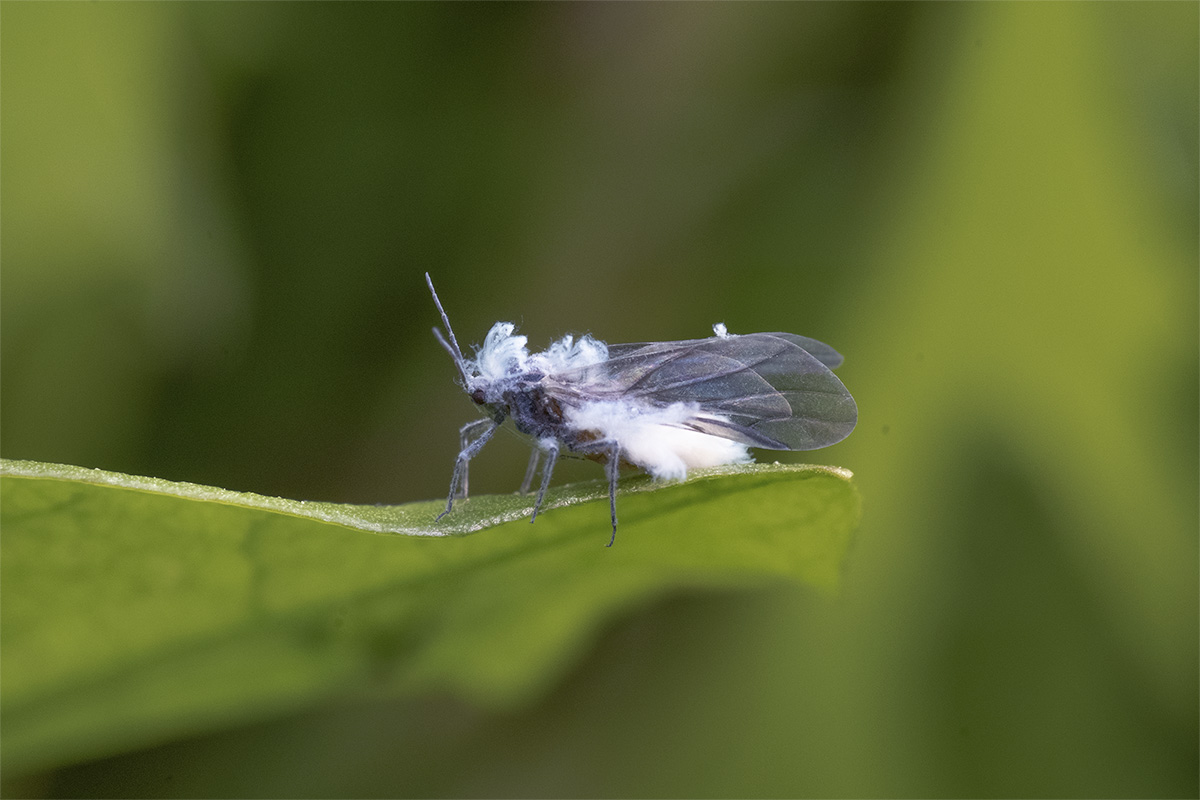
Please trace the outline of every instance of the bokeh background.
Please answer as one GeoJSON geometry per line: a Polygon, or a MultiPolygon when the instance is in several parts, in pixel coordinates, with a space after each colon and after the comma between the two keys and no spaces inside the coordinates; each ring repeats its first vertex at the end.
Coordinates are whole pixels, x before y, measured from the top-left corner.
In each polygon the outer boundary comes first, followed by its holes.
{"type": "MultiPolygon", "coordinates": [[[[4,4],[0,11],[0,447],[5,457],[77,464],[303,499],[392,504],[443,495],[460,425],[474,414],[429,330],[437,319],[421,277],[431,271],[461,341],[478,342],[495,319],[515,320],[537,345],[570,330],[617,342],[702,337],[719,320],[735,332],[784,329],[827,340],[848,357],[840,373],[860,403],[860,428],[844,443],[816,453],[763,455],[850,467],[864,496],[864,517],[840,598],[825,600],[797,590],[677,598],[615,619],[586,658],[526,709],[476,709],[453,697],[354,699],[28,779],[12,791],[53,795],[1198,796],[1198,101],[1200,7],[1193,3],[977,4],[4,4]]],[[[473,491],[512,491],[528,452],[514,435],[497,442],[472,466],[473,491]]],[[[594,464],[567,465],[561,480],[600,477],[594,464]]]]}

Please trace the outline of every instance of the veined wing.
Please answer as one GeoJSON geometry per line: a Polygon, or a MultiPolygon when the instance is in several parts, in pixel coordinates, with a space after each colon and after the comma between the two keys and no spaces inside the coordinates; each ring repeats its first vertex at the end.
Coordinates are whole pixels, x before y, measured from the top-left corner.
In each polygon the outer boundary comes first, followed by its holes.
{"type": "Polygon", "coordinates": [[[608,361],[555,376],[562,389],[573,386],[598,399],[636,398],[660,405],[682,402],[698,403],[700,411],[684,425],[694,430],[764,448],[786,450],[815,449],[833,444],[849,435],[858,420],[855,400],[829,368],[841,363],[841,356],[828,346],[808,338],[786,333],[760,333],[674,342],[610,345],[608,361]],[[812,345],[815,354],[803,345],[812,345]]]}
{"type": "MultiPolygon", "coordinates": [[[[830,369],[835,369],[843,363],[843,357],[829,345],[814,339],[795,334],[780,332],[731,335],[723,338],[717,337],[669,342],[626,344],[617,344],[608,346],[610,360],[618,360],[634,354],[642,354],[653,350],[664,351],[671,351],[679,348],[723,341],[727,342],[748,338],[772,337],[793,343],[803,349],[830,369]]],[[[744,348],[747,343],[741,343],[744,348]]]]}

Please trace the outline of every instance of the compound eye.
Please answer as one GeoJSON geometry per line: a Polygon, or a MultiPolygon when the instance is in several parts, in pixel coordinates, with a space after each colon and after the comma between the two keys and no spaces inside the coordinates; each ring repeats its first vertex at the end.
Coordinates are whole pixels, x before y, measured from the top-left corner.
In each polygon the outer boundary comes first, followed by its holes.
{"type": "Polygon", "coordinates": [[[481,405],[485,404],[485,397],[484,393],[482,389],[475,389],[470,395],[471,399],[477,404],[481,405]]]}

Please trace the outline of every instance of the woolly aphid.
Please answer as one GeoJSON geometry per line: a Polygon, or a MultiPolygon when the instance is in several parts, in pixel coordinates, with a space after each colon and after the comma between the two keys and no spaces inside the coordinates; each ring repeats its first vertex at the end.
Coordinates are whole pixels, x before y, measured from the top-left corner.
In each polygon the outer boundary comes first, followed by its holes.
{"type": "Polygon", "coordinates": [[[473,359],[464,357],[428,273],[426,279],[447,333],[434,326],[433,334],[454,360],[465,392],[488,416],[463,425],[446,508],[437,519],[451,512],[455,498],[466,499],[468,465],[507,418],[533,439],[532,453],[520,491],[527,494],[543,455],[541,482],[530,521],[536,519],[562,449],[604,463],[608,480],[613,544],[617,530],[616,489],[621,465],[638,467],[659,480],[682,480],[689,469],[752,461],[748,447],[778,450],[810,450],[832,445],[849,435],[858,420],[855,400],[831,370],[842,364],[842,356],[823,342],[790,333],[729,334],[724,324],[713,325],[714,337],[670,342],[608,345],[589,336],[564,336],[541,352],[531,353],[511,322],[495,322],[473,359]]]}

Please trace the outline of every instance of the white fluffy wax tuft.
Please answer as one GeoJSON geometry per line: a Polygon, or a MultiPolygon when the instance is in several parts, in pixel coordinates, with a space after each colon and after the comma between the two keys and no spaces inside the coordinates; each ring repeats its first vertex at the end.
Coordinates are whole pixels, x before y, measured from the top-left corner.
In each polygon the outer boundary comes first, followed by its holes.
{"type": "Polygon", "coordinates": [[[698,414],[699,404],[679,402],[664,407],[642,408],[630,401],[591,401],[569,412],[566,420],[573,429],[595,431],[600,438],[615,441],[619,444],[622,458],[643,469],[657,479],[680,480],[686,478],[688,469],[751,461],[746,445],[679,426],[698,414]]]}
{"type": "Polygon", "coordinates": [[[527,337],[514,335],[515,327],[512,323],[496,322],[486,336],[483,346],[479,348],[476,358],[466,360],[467,372],[490,383],[502,380],[524,371],[529,357],[526,347],[527,337]]]}
{"type": "Polygon", "coordinates": [[[551,375],[567,370],[581,368],[598,364],[608,359],[608,349],[606,344],[589,335],[585,335],[576,340],[570,334],[551,344],[545,351],[533,355],[530,359],[530,365],[551,375]]]}

